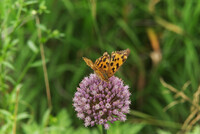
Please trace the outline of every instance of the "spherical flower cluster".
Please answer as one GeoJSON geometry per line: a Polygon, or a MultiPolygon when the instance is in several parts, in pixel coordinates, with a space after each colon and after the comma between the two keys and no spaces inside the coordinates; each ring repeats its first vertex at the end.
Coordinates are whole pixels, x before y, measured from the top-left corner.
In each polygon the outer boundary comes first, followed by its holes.
{"type": "Polygon", "coordinates": [[[130,97],[130,93],[128,89],[129,87],[126,85],[124,85],[122,80],[114,76],[110,78],[108,83],[104,81],[103,81],[95,74],[90,74],[90,76],[83,79],[79,85],[81,87],[78,87],[74,97],[73,100],[73,105],[75,108],[76,113],[77,111],[77,117],[84,120],[85,126],[94,126],[95,124],[99,124],[104,125],[104,129],[109,129],[109,123],[108,125],[109,120],[112,123],[117,120],[124,121],[126,120],[126,113],[129,113],[129,107],[130,103],[131,103],[129,99],[130,97]]]}

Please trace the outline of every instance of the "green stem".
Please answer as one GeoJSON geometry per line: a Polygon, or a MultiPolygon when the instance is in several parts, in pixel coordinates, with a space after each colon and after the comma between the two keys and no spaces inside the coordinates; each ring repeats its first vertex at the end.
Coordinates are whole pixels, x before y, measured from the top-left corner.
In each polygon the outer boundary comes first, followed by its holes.
{"type": "Polygon", "coordinates": [[[102,132],[103,134],[107,134],[107,130],[105,128],[104,130],[104,125],[102,125],[102,132]]]}

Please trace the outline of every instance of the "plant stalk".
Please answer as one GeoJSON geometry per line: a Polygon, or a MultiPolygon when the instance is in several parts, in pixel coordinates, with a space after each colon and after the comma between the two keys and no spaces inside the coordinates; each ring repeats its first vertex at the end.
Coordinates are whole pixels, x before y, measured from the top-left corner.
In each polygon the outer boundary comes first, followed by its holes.
{"type": "Polygon", "coordinates": [[[102,125],[102,134],[107,134],[107,130],[105,128],[104,130],[104,125],[102,125]]]}
{"type": "Polygon", "coordinates": [[[20,87],[18,87],[16,91],[16,98],[15,105],[14,116],[13,129],[13,134],[16,134],[17,121],[17,117],[18,107],[19,97],[20,87]]]}
{"type": "MultiPolygon", "coordinates": [[[[37,28],[39,41],[41,55],[42,61],[42,63],[44,75],[45,84],[46,88],[46,92],[48,101],[48,105],[51,110],[52,107],[51,96],[49,83],[47,69],[45,60],[44,49],[43,43],[41,41],[42,36],[40,28],[39,27],[37,28]]],[[[40,25],[40,21],[38,16],[36,16],[36,23],[38,27],[40,25]]]]}

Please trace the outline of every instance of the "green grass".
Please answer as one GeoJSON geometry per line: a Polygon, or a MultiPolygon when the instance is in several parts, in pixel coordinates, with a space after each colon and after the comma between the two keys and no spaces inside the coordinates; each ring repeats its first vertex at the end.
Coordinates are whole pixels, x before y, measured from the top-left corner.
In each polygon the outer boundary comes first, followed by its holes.
{"type": "MultiPolygon", "coordinates": [[[[82,121],[77,118],[71,102],[79,82],[86,76],[93,72],[84,62],[81,58],[84,56],[94,60],[101,56],[106,50],[109,53],[116,50],[122,50],[128,48],[131,50],[130,56],[126,62],[116,75],[124,80],[124,82],[130,86],[131,98],[131,112],[128,116],[128,120],[123,123],[113,123],[108,133],[152,133],[165,134],[181,132],[185,131],[184,123],[189,116],[194,112],[193,105],[200,105],[199,101],[194,101],[195,93],[197,97],[200,80],[200,37],[199,39],[200,29],[199,25],[200,17],[200,2],[196,0],[184,0],[180,1],[168,0],[159,1],[156,5],[152,2],[157,0],[108,0],[96,0],[96,11],[93,3],[92,5],[89,0],[57,0],[48,1],[40,0],[5,0],[0,2],[0,92],[0,133],[5,134],[13,132],[15,134],[28,133],[88,133],[100,133],[101,129],[97,126],[92,128],[85,128],[82,121]],[[41,55],[40,42],[44,47],[44,52],[51,95],[52,109],[49,109],[44,78],[44,73],[41,55]],[[167,87],[161,83],[160,78],[173,87],[190,98],[194,103],[189,102],[182,96],[176,97],[178,93],[170,91],[171,87],[167,87]],[[152,29],[157,39],[152,39],[159,42],[160,51],[156,51],[149,35],[148,29],[152,29]],[[155,59],[150,56],[152,52],[161,53],[162,59],[155,65],[155,59]],[[176,101],[180,102],[165,111],[166,106],[176,101]],[[40,29],[42,33],[42,37],[38,39],[38,33],[40,29]],[[183,85],[188,82],[190,83],[183,91],[183,85]],[[36,24],[36,17],[39,17],[40,24],[36,24]],[[15,116],[16,104],[18,104],[17,116],[15,116]],[[13,125],[16,125],[16,132],[14,132],[13,125]]],[[[198,111],[188,123],[194,122],[189,129],[187,127],[187,132],[193,134],[197,134],[200,128],[197,124],[199,123],[199,119],[195,122],[194,118],[200,116],[198,111]]]]}

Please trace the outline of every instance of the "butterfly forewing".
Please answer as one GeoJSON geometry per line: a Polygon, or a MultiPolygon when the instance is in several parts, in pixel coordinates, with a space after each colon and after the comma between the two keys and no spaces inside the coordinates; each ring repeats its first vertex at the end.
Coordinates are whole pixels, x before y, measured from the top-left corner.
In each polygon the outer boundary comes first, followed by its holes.
{"type": "Polygon", "coordinates": [[[125,50],[113,52],[112,51],[110,63],[109,65],[108,76],[109,77],[113,76],[115,72],[119,69],[126,60],[127,59],[130,52],[130,51],[131,50],[127,49],[125,50]]]}
{"type": "Polygon", "coordinates": [[[108,53],[106,52],[105,52],[102,57],[98,58],[95,62],[94,65],[95,63],[96,68],[97,68],[105,73],[107,73],[108,69],[109,69],[110,57],[108,53]]]}
{"type": "Polygon", "coordinates": [[[89,67],[90,67],[94,70],[95,69],[94,66],[93,62],[89,59],[85,57],[82,57],[83,59],[89,67]]]}

